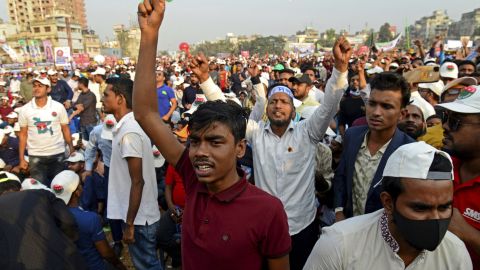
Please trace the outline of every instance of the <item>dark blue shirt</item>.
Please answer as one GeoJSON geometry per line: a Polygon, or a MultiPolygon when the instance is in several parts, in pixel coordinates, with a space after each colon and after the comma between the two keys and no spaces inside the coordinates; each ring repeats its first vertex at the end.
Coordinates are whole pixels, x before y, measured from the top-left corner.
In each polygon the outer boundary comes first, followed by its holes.
{"type": "Polygon", "coordinates": [[[164,85],[158,88],[157,89],[158,108],[160,116],[162,117],[168,113],[171,107],[170,101],[171,99],[175,99],[175,95],[173,89],[164,84],[164,85]]]}
{"type": "Polygon", "coordinates": [[[79,230],[79,239],[75,243],[80,253],[83,257],[88,266],[89,269],[94,270],[102,270],[107,268],[103,259],[98,251],[95,246],[95,242],[100,241],[106,239],[101,224],[99,216],[95,213],[87,211],[77,207],[73,208],[69,208],[69,209],[77,223],[79,230]]]}
{"type": "Polygon", "coordinates": [[[69,100],[72,100],[73,96],[73,92],[70,86],[63,80],[58,80],[56,84],[52,87],[50,94],[51,98],[56,101],[61,103],[62,105],[65,101],[69,100]]]}
{"type": "Polygon", "coordinates": [[[6,165],[9,165],[14,167],[18,165],[19,163],[18,148],[19,150],[19,142],[17,138],[15,138],[8,136],[7,141],[5,146],[0,146],[0,158],[4,161],[6,165]]]}

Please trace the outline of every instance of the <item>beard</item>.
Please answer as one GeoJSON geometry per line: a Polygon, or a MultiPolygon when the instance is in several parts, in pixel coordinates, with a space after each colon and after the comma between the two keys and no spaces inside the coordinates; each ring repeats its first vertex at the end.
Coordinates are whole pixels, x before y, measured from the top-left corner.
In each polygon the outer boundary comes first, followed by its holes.
{"type": "Polygon", "coordinates": [[[275,120],[269,119],[271,125],[273,126],[282,127],[287,126],[289,125],[291,120],[290,119],[282,120],[275,120]]]}

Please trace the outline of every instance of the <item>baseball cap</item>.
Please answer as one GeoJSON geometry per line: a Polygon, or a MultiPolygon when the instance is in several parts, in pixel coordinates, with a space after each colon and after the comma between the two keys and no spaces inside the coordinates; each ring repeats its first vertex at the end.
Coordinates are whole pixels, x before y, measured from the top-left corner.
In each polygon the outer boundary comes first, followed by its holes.
{"type": "Polygon", "coordinates": [[[40,182],[33,178],[27,178],[21,183],[22,189],[23,190],[34,190],[43,189],[51,192],[53,191],[40,182]]]}
{"type": "Polygon", "coordinates": [[[368,71],[366,71],[368,75],[376,74],[384,72],[383,68],[379,67],[380,66],[376,66],[372,68],[367,70],[368,71]]]}
{"type": "Polygon", "coordinates": [[[298,75],[290,77],[289,80],[290,82],[295,83],[305,83],[309,85],[313,84],[310,78],[307,74],[298,74],[298,75]]]}
{"type": "Polygon", "coordinates": [[[273,71],[280,71],[285,69],[285,67],[281,64],[276,64],[273,69],[273,71]]]}
{"type": "Polygon", "coordinates": [[[65,161],[68,162],[74,163],[79,162],[84,162],[85,160],[85,159],[84,155],[80,152],[75,152],[74,155],[72,155],[65,161]]]}
{"type": "Polygon", "coordinates": [[[188,115],[193,115],[193,113],[197,110],[199,106],[207,101],[206,96],[203,94],[197,94],[194,102],[189,110],[183,113],[183,116],[188,115]]]}
{"type": "Polygon", "coordinates": [[[432,83],[421,83],[417,86],[420,88],[423,88],[428,89],[435,93],[436,95],[440,96],[444,87],[444,85],[443,81],[439,80],[439,81],[432,83]]]}
{"type": "Polygon", "coordinates": [[[3,169],[6,165],[6,164],[3,159],[0,159],[0,169],[3,169]]]}
{"type": "MultiPolygon", "coordinates": [[[[9,97],[7,96],[3,96],[2,95],[1,100],[9,100],[9,97]]],[[[0,84],[1,86],[1,82],[0,84]]]]}
{"type": "Polygon", "coordinates": [[[54,70],[50,69],[49,69],[47,73],[47,75],[51,75],[49,76],[53,75],[56,75],[58,72],[54,70]]]}
{"type": "Polygon", "coordinates": [[[45,78],[38,77],[33,80],[36,81],[37,81],[44,85],[49,86],[50,88],[51,84],[49,79],[45,78]]]}
{"type": "Polygon", "coordinates": [[[395,152],[393,152],[387,161],[383,173],[383,177],[391,177],[436,180],[453,180],[453,165],[450,157],[446,152],[438,150],[430,145],[422,141],[400,146],[395,152]],[[430,169],[434,160],[435,154],[438,154],[446,158],[450,164],[448,171],[433,171],[430,169]]]}
{"type": "Polygon", "coordinates": [[[458,77],[458,67],[455,63],[451,62],[447,62],[443,64],[442,64],[440,68],[440,77],[457,79],[458,77]]]}
{"type": "Polygon", "coordinates": [[[106,115],[104,120],[103,123],[101,135],[101,138],[107,140],[113,140],[113,135],[112,131],[116,124],[117,123],[115,118],[113,114],[110,114],[106,115]]]}
{"type": "MultiPolygon", "coordinates": [[[[72,136],[72,142],[73,146],[77,146],[80,140],[80,134],[78,133],[74,133],[70,136],[72,136]]],[[[88,142],[86,140],[82,139],[82,143],[84,146],[87,145],[88,142]]]]}
{"type": "Polygon", "coordinates": [[[10,125],[8,125],[4,127],[3,130],[2,130],[5,135],[12,134],[10,133],[14,132],[13,126],[12,128],[10,125]]]}
{"type": "Polygon", "coordinates": [[[0,171],[0,183],[2,183],[8,181],[18,181],[20,184],[21,182],[18,177],[14,174],[9,172],[4,171],[0,171]]]}
{"type": "Polygon", "coordinates": [[[445,85],[445,86],[442,91],[442,93],[455,86],[460,85],[466,86],[477,85],[477,81],[475,78],[471,77],[464,77],[453,80],[445,85]]]}
{"type": "Polygon", "coordinates": [[[80,182],[79,176],[74,172],[70,170],[64,170],[55,176],[51,183],[50,187],[53,192],[57,198],[62,199],[67,205],[73,193],[77,188],[80,182]]]}
{"type": "Polygon", "coordinates": [[[18,118],[18,114],[15,112],[11,112],[5,117],[8,118],[18,118]]]}
{"type": "Polygon", "coordinates": [[[92,74],[93,75],[104,75],[106,74],[106,70],[103,68],[98,67],[92,74]]]}
{"type": "Polygon", "coordinates": [[[462,89],[459,94],[456,100],[452,102],[448,103],[443,103],[436,105],[446,109],[454,112],[470,114],[471,113],[480,113],[480,86],[471,85],[462,89]]]}
{"type": "Polygon", "coordinates": [[[152,148],[154,159],[154,166],[155,168],[159,168],[163,166],[165,162],[165,159],[161,154],[157,147],[154,145],[152,148]]]}

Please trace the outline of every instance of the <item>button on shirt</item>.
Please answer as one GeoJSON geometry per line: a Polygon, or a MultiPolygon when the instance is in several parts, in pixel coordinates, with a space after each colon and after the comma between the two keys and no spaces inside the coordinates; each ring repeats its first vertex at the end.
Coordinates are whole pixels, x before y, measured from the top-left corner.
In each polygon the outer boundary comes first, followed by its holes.
{"type": "Polygon", "coordinates": [[[472,269],[472,264],[464,243],[457,237],[448,231],[438,247],[432,252],[424,250],[406,267],[404,262],[398,254],[399,247],[389,230],[387,217],[383,208],[372,213],[351,218],[328,227],[324,227],[320,238],[317,242],[305,265],[304,270],[359,269],[419,270],[448,269],[468,270],[472,269]]]}
{"type": "Polygon", "coordinates": [[[157,200],[158,194],[156,178],[151,145],[151,141],[134,118],[133,111],[124,116],[116,125],[113,131],[112,152],[108,188],[108,194],[107,211],[109,219],[119,219],[126,222],[131,185],[131,179],[126,158],[133,157],[142,159],[142,171],[144,184],[140,206],[134,221],[134,225],[141,225],[152,224],[156,222],[160,219],[160,214],[157,200]]]}
{"type": "Polygon", "coordinates": [[[353,199],[353,216],[361,215],[365,213],[365,205],[370,187],[378,166],[383,156],[383,155],[391,140],[384,145],[372,156],[367,146],[368,136],[369,133],[367,133],[357,155],[355,163],[355,169],[353,177],[352,197],[353,199]]]}
{"type": "Polygon", "coordinates": [[[20,127],[28,127],[27,147],[29,155],[34,156],[48,156],[60,154],[65,152],[65,143],[60,125],[67,125],[69,124],[67,113],[63,105],[55,101],[49,96],[45,107],[38,107],[35,101],[35,98],[21,108],[19,115],[19,123],[20,127]]]}
{"type": "Polygon", "coordinates": [[[186,149],[176,166],[176,170],[184,181],[186,196],[186,207],[183,215],[182,232],[182,268],[186,270],[196,269],[261,270],[264,258],[278,258],[286,255],[290,252],[291,242],[288,232],[287,218],[281,202],[276,198],[248,183],[245,178],[245,174],[239,169],[240,180],[225,190],[212,195],[208,191],[206,185],[198,181],[193,167],[188,155],[188,149],[186,149]]]}
{"type": "Polygon", "coordinates": [[[259,87],[254,87],[257,100],[247,125],[246,138],[252,146],[253,152],[255,183],[259,188],[275,196],[281,200],[287,213],[291,235],[295,235],[308,226],[314,219],[316,214],[314,178],[316,144],[321,141],[328,126],[336,111],[343,94],[348,85],[347,78],[347,72],[341,73],[334,69],[326,87],[324,104],[318,107],[310,118],[299,123],[291,121],[285,133],[280,137],[274,134],[269,123],[262,121],[266,100],[264,91],[258,91],[259,87]]]}

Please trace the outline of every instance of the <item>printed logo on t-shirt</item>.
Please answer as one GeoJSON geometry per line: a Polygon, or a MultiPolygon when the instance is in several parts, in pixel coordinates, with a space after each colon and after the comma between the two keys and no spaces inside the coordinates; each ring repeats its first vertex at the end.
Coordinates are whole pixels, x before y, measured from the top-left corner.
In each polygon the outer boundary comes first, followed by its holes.
{"type": "Polygon", "coordinates": [[[53,130],[51,126],[52,121],[42,121],[40,118],[36,117],[35,117],[33,118],[34,122],[35,127],[36,125],[37,130],[37,134],[45,134],[48,132],[51,134],[49,135],[53,135],[53,130]]]}
{"type": "Polygon", "coordinates": [[[163,95],[167,96],[167,93],[164,89],[162,92],[163,95]]]}
{"type": "Polygon", "coordinates": [[[463,214],[463,216],[464,216],[474,221],[479,222],[480,222],[480,212],[474,210],[470,208],[466,208],[463,214]]]}

